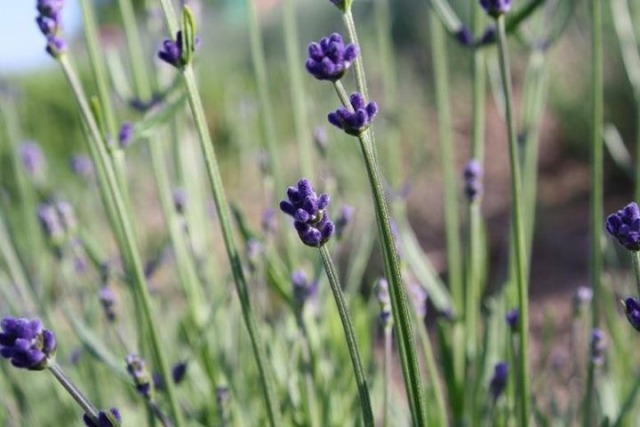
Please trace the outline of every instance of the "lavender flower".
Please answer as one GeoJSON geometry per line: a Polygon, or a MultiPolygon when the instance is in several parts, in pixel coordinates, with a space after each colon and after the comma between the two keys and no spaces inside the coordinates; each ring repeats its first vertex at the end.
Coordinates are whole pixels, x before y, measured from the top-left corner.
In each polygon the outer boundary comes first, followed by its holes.
{"type": "Polygon", "coordinates": [[[44,172],[46,164],[45,157],[39,144],[29,141],[21,144],[18,150],[25,169],[31,177],[41,176],[44,172]]]}
{"type": "Polygon", "coordinates": [[[124,122],[121,126],[118,137],[120,148],[125,148],[129,146],[132,141],[133,133],[133,124],[129,122],[124,122]]]}
{"type": "Polygon", "coordinates": [[[55,245],[61,244],[65,238],[65,231],[63,225],[55,207],[55,206],[49,203],[45,203],[40,205],[37,210],[37,214],[42,230],[49,240],[55,245]]]}
{"type": "Polygon", "coordinates": [[[262,230],[265,235],[270,235],[274,233],[277,228],[277,224],[276,211],[271,208],[266,208],[263,213],[261,220],[261,224],[262,230]]]}
{"type": "Polygon", "coordinates": [[[328,121],[335,126],[343,130],[349,135],[358,136],[368,128],[378,111],[378,105],[374,102],[370,102],[366,104],[363,96],[359,93],[355,92],[350,97],[351,110],[343,106],[339,108],[334,112],[328,113],[328,121]]]}
{"type": "Polygon", "coordinates": [[[293,289],[293,293],[295,301],[299,307],[303,307],[306,302],[311,298],[315,296],[317,292],[318,284],[316,281],[309,281],[303,270],[297,270],[292,273],[291,278],[292,285],[293,289]]]}
{"type": "Polygon", "coordinates": [[[635,202],[631,202],[621,210],[608,216],[606,223],[606,229],[610,235],[617,239],[620,244],[631,251],[640,251],[640,210],[638,206],[635,202]]]}
{"type": "Polygon", "coordinates": [[[379,315],[380,321],[384,327],[389,327],[392,323],[392,315],[391,302],[389,294],[388,285],[388,281],[384,278],[379,278],[376,283],[375,288],[375,295],[378,302],[380,306],[380,313],[379,315]]]}
{"type": "Polygon", "coordinates": [[[464,179],[465,183],[464,190],[466,196],[469,202],[474,202],[482,190],[482,184],[481,180],[483,173],[482,168],[479,162],[475,159],[470,159],[467,163],[464,169],[464,179]]]}
{"type": "Polygon", "coordinates": [[[511,310],[505,315],[505,319],[510,328],[512,332],[517,332],[517,328],[519,319],[519,311],[517,308],[511,310]]]}
{"type": "Polygon", "coordinates": [[[482,46],[491,44],[495,42],[496,38],[496,30],[495,26],[492,25],[487,28],[486,28],[484,32],[477,43],[477,45],[482,46]]]}
{"type": "Polygon", "coordinates": [[[511,0],[480,0],[481,5],[489,15],[495,18],[503,14],[508,12],[511,8],[512,2],[511,0]]]}
{"type": "Polygon", "coordinates": [[[605,354],[607,346],[607,338],[603,331],[596,328],[592,330],[590,347],[591,351],[591,360],[594,365],[599,366],[603,364],[605,359],[605,354]]]}
{"type": "Polygon", "coordinates": [[[469,47],[473,46],[474,43],[473,36],[470,30],[466,26],[462,24],[456,32],[455,35],[456,39],[463,45],[469,47]]]}
{"type": "Polygon", "coordinates": [[[581,286],[576,289],[573,298],[573,308],[574,314],[576,314],[589,305],[593,297],[593,293],[592,289],[586,286],[581,286]]]}
{"type": "Polygon", "coordinates": [[[98,415],[97,422],[90,417],[86,414],[83,415],[83,420],[84,424],[88,427],[119,427],[122,421],[120,413],[117,408],[111,408],[108,412],[100,411],[98,415]]]}
{"type": "Polygon", "coordinates": [[[337,7],[337,8],[343,12],[349,11],[354,0],[331,0],[329,1],[337,7]]]}
{"type": "Polygon", "coordinates": [[[427,301],[428,295],[425,289],[417,282],[414,281],[409,283],[408,289],[410,298],[416,313],[420,319],[424,319],[427,313],[427,301]]]}
{"type": "Polygon", "coordinates": [[[631,325],[638,331],[640,331],[640,301],[634,298],[630,297],[623,302],[625,309],[625,313],[628,320],[631,325]]]}
{"type": "MultiPolygon", "coordinates": [[[[179,384],[185,377],[188,365],[187,362],[177,362],[172,368],[172,380],[175,384],[179,384]]],[[[155,390],[164,390],[165,386],[164,381],[162,377],[157,371],[152,374],[152,379],[155,390]]]]}
{"type": "Polygon", "coordinates": [[[165,62],[179,69],[183,69],[189,62],[190,56],[199,44],[200,39],[196,36],[195,38],[192,52],[185,51],[186,44],[183,38],[184,36],[182,31],[177,31],[175,41],[170,39],[165,39],[163,42],[162,49],[158,53],[158,57],[165,62]]]}
{"type": "Polygon", "coordinates": [[[305,65],[308,72],[313,75],[316,79],[333,81],[334,82],[342,78],[355,60],[359,52],[358,46],[354,44],[349,44],[345,45],[342,36],[335,32],[328,37],[324,37],[318,42],[313,42],[308,45],[308,58],[305,65]]]}
{"type": "Polygon", "coordinates": [[[72,172],[79,177],[88,180],[94,177],[94,169],[93,164],[91,160],[87,155],[83,154],[73,154],[70,159],[70,167],[72,172]]]}
{"type": "Polygon", "coordinates": [[[494,374],[491,380],[490,385],[490,391],[494,401],[496,401],[504,391],[507,382],[508,376],[508,364],[505,362],[500,362],[495,365],[494,370],[494,374]]]}
{"type": "Polygon", "coordinates": [[[151,385],[152,378],[146,366],[144,359],[135,354],[129,354],[125,359],[127,366],[127,370],[133,380],[139,394],[146,399],[150,400],[151,398],[152,389],[151,385]]]}
{"type": "Polygon", "coordinates": [[[41,32],[46,37],[47,43],[46,50],[52,57],[57,58],[66,50],[66,43],[59,37],[61,32],[61,14],[64,3],[64,0],[38,0],[36,4],[36,8],[39,14],[36,18],[36,22],[41,32]]]}
{"type": "Polygon", "coordinates": [[[176,211],[180,214],[184,214],[187,201],[187,195],[186,191],[182,188],[175,188],[172,193],[174,206],[176,211]]]}
{"type": "Polygon", "coordinates": [[[115,306],[116,300],[116,296],[111,287],[107,286],[101,288],[98,295],[102,307],[106,317],[109,322],[114,322],[116,318],[115,306]]]}
{"type": "Polygon", "coordinates": [[[294,226],[297,231],[300,238],[304,244],[314,247],[319,247],[325,244],[334,233],[335,227],[333,223],[329,220],[326,210],[330,200],[328,194],[322,194],[318,197],[314,191],[310,182],[306,179],[301,179],[296,186],[289,187],[287,191],[288,200],[284,200],[280,202],[280,210],[294,218],[294,226]]]}
{"type": "Polygon", "coordinates": [[[31,320],[22,318],[5,317],[0,323],[2,330],[0,333],[0,354],[3,358],[10,359],[12,364],[16,367],[31,370],[42,370],[48,367],[55,353],[56,347],[56,339],[53,332],[44,328],[40,320],[36,318],[31,320]]]}
{"type": "Polygon", "coordinates": [[[340,210],[340,214],[334,223],[335,225],[335,230],[336,238],[339,239],[341,238],[346,227],[352,220],[355,209],[354,207],[347,205],[343,205],[340,210]]]}

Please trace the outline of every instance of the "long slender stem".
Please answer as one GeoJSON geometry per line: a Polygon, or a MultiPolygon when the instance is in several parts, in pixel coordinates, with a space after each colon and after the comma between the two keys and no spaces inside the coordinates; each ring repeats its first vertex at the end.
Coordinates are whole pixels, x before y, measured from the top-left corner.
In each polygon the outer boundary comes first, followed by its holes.
{"type": "MultiPolygon", "coordinates": [[[[592,90],[591,99],[592,109],[591,162],[590,175],[591,183],[590,216],[591,249],[590,264],[590,278],[593,291],[592,308],[592,328],[597,328],[600,321],[600,301],[603,295],[601,276],[603,262],[602,258],[601,237],[603,220],[603,139],[602,135],[603,117],[602,36],[602,5],[600,0],[591,0],[592,23],[591,86],[592,90]]],[[[593,407],[593,386],[595,374],[595,365],[590,363],[588,369],[588,382],[583,404],[583,425],[587,426],[591,423],[593,407]]]]}
{"type": "Polygon", "coordinates": [[[393,377],[391,369],[392,365],[392,333],[393,329],[389,326],[385,326],[384,333],[384,354],[383,377],[383,416],[382,427],[389,427],[390,417],[390,395],[393,377]]]}
{"type": "Polygon", "coordinates": [[[114,225],[121,233],[120,249],[126,264],[127,273],[132,276],[134,293],[140,306],[141,315],[145,322],[145,329],[149,335],[151,348],[154,358],[160,366],[160,371],[165,381],[167,393],[175,421],[176,427],[184,426],[182,415],[171,379],[171,372],[161,345],[157,325],[154,319],[148,287],[131,220],[128,215],[125,203],[118,184],[118,180],[115,173],[98,127],[93,117],[85,95],[75,72],[64,55],[59,60],[65,74],[74,94],[88,131],[91,141],[87,141],[95,163],[104,174],[104,181],[101,186],[107,188],[103,200],[113,215],[114,225]]]}
{"type": "Polygon", "coordinates": [[[345,335],[352,363],[358,389],[363,415],[363,421],[365,426],[374,427],[374,421],[367,382],[361,360],[355,335],[345,299],[331,256],[326,245],[320,247],[320,252],[324,266],[334,297],[345,335]]]}
{"type": "Polygon", "coordinates": [[[246,281],[237,249],[233,237],[228,205],[216,157],[204,114],[204,109],[197,88],[195,76],[190,65],[183,71],[189,102],[199,137],[209,180],[218,214],[224,242],[241,305],[242,313],[250,338],[260,376],[270,424],[275,427],[281,425],[279,410],[275,401],[271,375],[268,365],[264,345],[260,338],[257,323],[252,310],[246,281]]]}
{"type": "Polygon", "coordinates": [[[519,321],[519,349],[520,355],[518,359],[519,393],[519,425],[525,427],[529,425],[530,415],[528,360],[529,356],[528,347],[529,339],[528,289],[527,270],[525,256],[523,213],[522,202],[522,188],[519,151],[513,114],[512,99],[512,87],[508,57],[504,15],[500,15],[496,20],[498,31],[498,46],[501,76],[505,98],[505,108],[509,145],[509,159],[511,171],[511,181],[513,240],[516,283],[518,291],[519,321]]]}
{"type": "Polygon", "coordinates": [[[422,380],[417,360],[417,354],[414,335],[412,329],[406,290],[403,284],[399,261],[392,232],[388,205],[386,200],[377,162],[373,151],[372,144],[367,131],[359,136],[360,145],[363,155],[371,189],[385,261],[386,276],[388,280],[397,338],[407,395],[412,412],[414,426],[423,426],[427,425],[426,409],[424,405],[422,380]]]}
{"type": "MultiPolygon", "coordinates": [[[[431,385],[434,394],[437,411],[437,425],[440,426],[445,427],[449,425],[449,421],[447,415],[447,410],[444,395],[444,389],[433,350],[428,332],[424,324],[418,326],[418,334],[421,341],[425,358],[427,373],[431,381],[431,385]]],[[[424,320],[420,319],[421,323],[424,320]]]]}
{"type": "Polygon", "coordinates": [[[92,403],[86,398],[66,375],[60,366],[56,362],[52,362],[49,368],[50,371],[54,376],[80,406],[86,414],[95,420],[98,418],[98,411],[92,403]]]}

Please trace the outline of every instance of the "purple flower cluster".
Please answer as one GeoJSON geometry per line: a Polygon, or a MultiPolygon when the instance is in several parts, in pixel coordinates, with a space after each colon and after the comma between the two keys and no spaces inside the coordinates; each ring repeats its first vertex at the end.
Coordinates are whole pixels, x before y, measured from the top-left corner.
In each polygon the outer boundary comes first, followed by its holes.
{"type": "Polygon", "coordinates": [[[39,144],[35,142],[29,141],[21,144],[18,149],[22,163],[29,176],[34,177],[42,176],[46,165],[45,157],[39,144]]]}
{"type": "Polygon", "coordinates": [[[327,37],[323,37],[319,42],[312,42],[308,47],[308,58],[305,65],[309,73],[313,75],[316,79],[333,81],[334,82],[342,78],[355,60],[359,52],[358,46],[354,44],[345,44],[341,35],[336,32],[327,37]]]}
{"type": "Polygon", "coordinates": [[[505,362],[500,362],[495,365],[494,370],[494,374],[490,382],[490,392],[495,402],[503,392],[506,386],[508,377],[508,364],[505,362]]]}
{"type": "Polygon", "coordinates": [[[392,322],[392,313],[391,302],[389,294],[388,285],[388,281],[384,278],[379,278],[375,286],[375,296],[380,306],[380,312],[379,316],[381,324],[386,327],[391,326],[392,322]]]}
{"type": "MultiPolygon", "coordinates": [[[[183,381],[186,375],[188,364],[188,362],[184,361],[175,364],[172,368],[172,379],[174,384],[178,384],[183,381]]],[[[153,384],[155,389],[161,391],[165,390],[165,384],[163,379],[159,372],[154,372],[152,376],[153,384]]]]}
{"type": "Polygon", "coordinates": [[[631,251],[640,251],[640,210],[638,206],[635,202],[631,202],[621,210],[608,216],[606,223],[606,229],[610,235],[617,239],[620,244],[631,251]]]}
{"type": "Polygon", "coordinates": [[[480,163],[475,159],[470,159],[467,163],[463,171],[464,181],[464,191],[469,202],[473,202],[481,194],[482,188],[482,183],[481,181],[483,173],[480,163]]]}
{"type": "Polygon", "coordinates": [[[294,226],[297,231],[300,238],[304,244],[314,247],[319,247],[325,244],[334,233],[335,227],[333,223],[329,220],[326,210],[330,200],[327,194],[316,195],[309,180],[305,179],[301,179],[296,186],[289,187],[287,191],[288,200],[284,200],[280,202],[280,210],[294,218],[294,226]]]}
{"type": "Polygon", "coordinates": [[[495,18],[503,14],[508,12],[511,8],[512,2],[511,0],[480,0],[481,5],[489,15],[495,18]]]}
{"type": "Polygon", "coordinates": [[[302,307],[308,300],[316,295],[318,287],[318,281],[309,281],[303,270],[295,270],[291,276],[291,281],[293,289],[293,293],[295,301],[298,307],[302,307]]]}
{"type": "Polygon", "coordinates": [[[591,337],[590,347],[591,353],[591,360],[593,364],[599,366],[603,364],[605,360],[605,356],[607,345],[607,338],[605,334],[602,330],[596,328],[592,330],[591,337]]]}
{"type": "Polygon", "coordinates": [[[98,415],[97,422],[92,419],[91,417],[86,414],[83,415],[83,420],[84,424],[88,427],[119,427],[122,421],[120,413],[117,408],[111,408],[108,412],[100,411],[98,415]]]}
{"type": "Polygon", "coordinates": [[[123,149],[129,146],[132,141],[134,131],[133,124],[129,122],[126,122],[121,125],[118,136],[119,146],[123,149]]]}
{"type": "Polygon", "coordinates": [[[116,319],[115,305],[116,303],[116,295],[110,286],[105,286],[101,288],[98,295],[100,303],[107,319],[110,322],[114,322],[116,319]]]}
{"type": "Polygon", "coordinates": [[[640,331],[640,301],[634,298],[630,297],[624,301],[625,311],[626,316],[630,324],[638,331],[640,331]]]}
{"type": "Polygon", "coordinates": [[[12,364],[17,367],[32,370],[42,370],[47,368],[51,359],[54,355],[56,348],[56,338],[52,331],[44,329],[40,319],[31,319],[7,317],[0,322],[2,330],[0,333],[0,354],[3,358],[10,359],[12,364]]]}
{"type": "Polygon", "coordinates": [[[56,246],[61,245],[66,242],[68,238],[75,234],[77,227],[77,220],[72,206],[68,203],[64,201],[57,201],[59,202],[45,203],[39,205],[37,212],[38,219],[43,231],[51,243],[56,246]]]}
{"type": "Polygon", "coordinates": [[[75,154],[71,156],[69,164],[72,172],[77,176],[86,180],[92,179],[95,173],[92,161],[86,154],[75,154]]]}
{"type": "Polygon", "coordinates": [[[36,22],[40,30],[47,40],[47,51],[52,57],[56,58],[66,50],[66,43],[59,37],[61,30],[61,14],[64,4],[64,0],[37,0],[36,7],[38,11],[36,22]]]}
{"type": "Polygon", "coordinates": [[[415,311],[420,319],[424,319],[427,314],[427,303],[428,295],[426,290],[417,282],[414,281],[409,283],[408,288],[408,293],[415,311]]]}
{"type": "Polygon", "coordinates": [[[355,209],[354,207],[347,205],[342,205],[339,215],[334,222],[335,224],[335,230],[336,238],[339,239],[341,238],[345,228],[352,220],[355,209]]]}
{"type": "MultiPolygon", "coordinates": [[[[189,61],[189,57],[192,52],[185,52],[184,50],[186,46],[183,39],[184,35],[182,31],[177,31],[175,41],[171,39],[165,39],[162,45],[162,49],[158,51],[158,57],[165,62],[179,69],[181,69],[185,67],[189,61]]],[[[197,36],[194,41],[195,43],[194,50],[199,44],[200,39],[197,36]]]]}
{"type": "Polygon", "coordinates": [[[144,359],[135,354],[129,354],[125,359],[127,367],[127,371],[135,383],[136,389],[140,395],[146,399],[150,399],[152,390],[151,385],[152,378],[146,366],[144,359]]]}
{"type": "Polygon", "coordinates": [[[350,97],[351,110],[343,106],[328,115],[328,121],[335,126],[343,130],[349,135],[358,136],[368,128],[378,111],[378,105],[374,102],[369,102],[367,105],[363,96],[359,93],[355,92],[350,97]]]}
{"type": "Polygon", "coordinates": [[[519,319],[519,311],[517,308],[511,310],[505,315],[505,319],[512,332],[517,332],[517,328],[519,319]]]}

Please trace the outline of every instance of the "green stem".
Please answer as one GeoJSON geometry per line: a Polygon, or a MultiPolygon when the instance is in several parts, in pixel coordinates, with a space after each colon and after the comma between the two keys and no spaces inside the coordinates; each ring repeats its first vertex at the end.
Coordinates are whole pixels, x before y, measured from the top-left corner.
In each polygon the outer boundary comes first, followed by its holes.
{"type": "MultiPolygon", "coordinates": [[[[591,97],[592,111],[591,160],[590,177],[591,183],[590,216],[591,251],[590,262],[590,278],[593,291],[592,308],[592,328],[597,328],[600,321],[600,302],[603,295],[601,276],[602,268],[601,232],[604,221],[603,216],[603,123],[603,86],[602,63],[602,5],[600,0],[591,0],[592,25],[591,84],[592,92],[591,97]]],[[[588,369],[588,382],[583,404],[583,417],[582,422],[585,427],[591,424],[593,409],[593,386],[595,374],[595,365],[590,363],[588,369]]]]}
{"type": "MultiPolygon", "coordinates": [[[[427,372],[432,384],[432,388],[435,396],[435,400],[437,411],[437,417],[436,422],[438,426],[449,426],[449,421],[447,415],[447,410],[444,395],[444,389],[433,350],[428,332],[424,324],[418,325],[418,334],[422,344],[423,352],[425,359],[427,372]]],[[[419,318],[420,323],[424,321],[419,318]]]]}
{"type": "MultiPolygon", "coordinates": [[[[369,100],[368,94],[368,90],[365,75],[362,54],[359,54],[353,65],[355,70],[356,84],[357,90],[361,93],[365,100],[369,100]]],[[[362,46],[359,43],[355,24],[351,10],[347,10],[343,15],[343,22],[346,28],[351,43],[356,44],[361,50],[362,46]]]]}
{"type": "Polygon", "coordinates": [[[325,244],[319,248],[324,266],[335,300],[338,311],[344,331],[352,363],[357,385],[362,408],[364,425],[368,427],[373,427],[375,424],[370,400],[368,387],[360,357],[352,322],[349,315],[347,306],[331,256],[325,244]]]}
{"type": "Polygon", "coordinates": [[[371,189],[385,263],[385,276],[388,280],[396,333],[407,394],[415,427],[427,425],[426,409],[424,405],[422,381],[418,364],[415,340],[412,330],[407,294],[402,279],[399,261],[391,228],[390,214],[383,187],[369,132],[366,131],[358,137],[363,155],[371,189]]]}
{"type": "Polygon", "coordinates": [[[518,291],[519,319],[519,356],[518,361],[519,391],[519,426],[524,427],[529,426],[530,416],[529,381],[528,366],[529,354],[528,350],[529,334],[528,291],[527,270],[525,258],[525,254],[522,200],[522,189],[519,148],[516,135],[515,122],[513,117],[512,96],[512,87],[508,57],[504,15],[500,15],[496,20],[498,31],[498,45],[501,76],[505,98],[505,109],[509,143],[509,159],[511,171],[511,181],[513,237],[515,276],[518,291]]]}
{"type": "Polygon", "coordinates": [[[49,370],[65,389],[79,405],[87,415],[93,419],[93,421],[97,422],[98,415],[98,411],[95,407],[82,393],[66,375],[60,366],[56,362],[52,362],[49,366],[49,370]]]}
{"type": "Polygon", "coordinates": [[[391,387],[393,383],[392,370],[392,333],[393,329],[389,326],[385,326],[384,333],[384,354],[383,377],[384,384],[383,385],[383,417],[382,426],[387,427],[389,426],[391,410],[390,405],[390,397],[391,387]]]}
{"type": "Polygon", "coordinates": [[[639,297],[640,295],[640,252],[636,251],[633,251],[632,254],[633,263],[634,267],[634,274],[638,293],[639,297]]]}
{"type": "Polygon", "coordinates": [[[315,177],[314,170],[314,164],[312,158],[312,141],[305,102],[305,97],[302,79],[302,69],[298,43],[299,39],[296,22],[295,0],[286,0],[284,6],[284,32],[287,64],[290,79],[291,99],[292,114],[295,133],[299,149],[301,174],[313,181],[315,177]]]}
{"type": "MultiPolygon", "coordinates": [[[[451,119],[449,98],[447,53],[444,27],[432,9],[428,12],[434,74],[435,97],[438,120],[442,170],[443,178],[445,231],[448,273],[454,312],[459,313],[464,313],[464,293],[462,271],[458,208],[457,203],[458,188],[456,184],[455,163],[451,131],[451,119]]],[[[461,384],[464,374],[464,352],[455,352],[454,354],[457,359],[454,365],[458,384],[461,384]]]]}
{"type": "Polygon", "coordinates": [[[171,380],[171,372],[161,345],[157,324],[154,319],[148,287],[132,224],[119,186],[118,181],[98,127],[92,114],[86,97],[75,72],[64,54],[59,60],[65,74],[74,94],[88,131],[91,141],[87,141],[95,164],[104,174],[104,180],[100,185],[106,192],[104,202],[112,213],[116,228],[121,231],[120,249],[124,260],[127,272],[132,277],[134,294],[141,309],[141,315],[145,322],[144,326],[149,335],[151,347],[155,361],[159,362],[161,374],[165,381],[167,393],[175,421],[176,427],[180,427],[184,425],[174,386],[171,380]]]}
{"type": "Polygon", "coordinates": [[[188,64],[183,73],[186,85],[189,103],[199,137],[208,177],[218,214],[224,242],[241,305],[242,313],[250,338],[260,376],[270,424],[274,427],[282,425],[280,419],[280,413],[274,396],[271,374],[267,364],[266,352],[260,338],[257,323],[251,306],[247,284],[242,267],[240,257],[233,238],[233,230],[231,224],[228,205],[216,157],[204,114],[204,109],[197,88],[196,80],[192,67],[188,64]]]}

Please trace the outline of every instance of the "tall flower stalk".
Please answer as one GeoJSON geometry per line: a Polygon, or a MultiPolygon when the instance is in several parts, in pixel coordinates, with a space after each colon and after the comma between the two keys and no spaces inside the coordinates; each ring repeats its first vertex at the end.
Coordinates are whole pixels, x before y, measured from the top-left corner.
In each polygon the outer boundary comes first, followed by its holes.
{"type": "Polygon", "coordinates": [[[525,427],[529,425],[530,419],[529,352],[529,324],[527,267],[525,249],[525,240],[522,177],[520,163],[520,153],[516,133],[516,127],[512,104],[512,85],[509,65],[505,21],[505,14],[511,7],[511,1],[480,0],[488,14],[495,18],[497,29],[497,36],[500,71],[505,103],[505,112],[509,150],[509,160],[511,172],[512,222],[512,236],[515,273],[515,282],[518,292],[518,307],[520,318],[519,325],[519,356],[517,361],[518,395],[518,419],[519,425],[525,427]]]}
{"type": "MultiPolygon", "coordinates": [[[[189,61],[177,67],[182,74],[186,87],[188,100],[198,135],[209,182],[218,214],[225,247],[241,306],[243,318],[248,331],[260,377],[270,425],[274,427],[281,425],[281,418],[280,411],[275,399],[274,389],[271,369],[268,364],[266,353],[251,304],[247,283],[242,266],[241,259],[234,240],[230,217],[229,208],[213,144],[206,121],[201,98],[197,86],[197,82],[192,65],[189,61]]],[[[168,28],[171,34],[179,34],[173,6],[168,0],[162,0],[161,3],[168,28]]],[[[186,6],[183,10],[183,19],[185,23],[180,31],[190,31],[194,32],[193,19],[189,19],[190,12],[186,6]],[[190,30],[184,27],[192,25],[190,30]]],[[[185,52],[178,52],[177,57],[182,56],[185,52]]],[[[196,39],[193,33],[191,43],[196,39]]]]}

